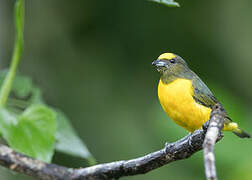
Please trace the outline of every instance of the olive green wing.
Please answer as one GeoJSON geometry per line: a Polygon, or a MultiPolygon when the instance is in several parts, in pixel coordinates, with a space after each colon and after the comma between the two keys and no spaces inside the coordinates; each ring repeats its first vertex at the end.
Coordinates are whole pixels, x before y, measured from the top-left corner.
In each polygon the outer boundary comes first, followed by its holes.
{"type": "Polygon", "coordinates": [[[209,89],[199,77],[195,74],[192,79],[193,86],[194,92],[194,93],[193,97],[196,102],[207,107],[212,108],[218,101],[211,91],[209,89]]]}
{"type": "MultiPolygon", "coordinates": [[[[194,73],[192,71],[193,75],[191,76],[194,92],[194,93],[193,97],[196,102],[207,107],[212,108],[216,103],[220,103],[219,102],[213,94],[200,78],[194,73]]],[[[229,129],[230,130],[239,137],[242,138],[250,138],[251,136],[243,130],[238,127],[229,129]]],[[[237,126],[237,124],[231,120],[227,115],[225,118],[225,124],[227,127],[225,128],[228,128],[229,124],[231,124],[231,128],[233,123],[234,124],[237,126]]]]}

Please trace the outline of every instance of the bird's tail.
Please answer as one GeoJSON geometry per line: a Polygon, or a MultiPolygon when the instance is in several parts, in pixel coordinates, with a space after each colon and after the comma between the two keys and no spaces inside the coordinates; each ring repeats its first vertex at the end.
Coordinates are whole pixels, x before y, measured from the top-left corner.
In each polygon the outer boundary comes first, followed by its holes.
{"type": "Polygon", "coordinates": [[[250,134],[247,133],[243,130],[239,128],[237,128],[232,131],[235,135],[236,135],[241,138],[250,138],[251,137],[250,134]]]}
{"type": "Polygon", "coordinates": [[[229,117],[226,117],[225,120],[225,122],[223,130],[230,131],[231,131],[236,135],[241,138],[249,138],[251,137],[250,134],[246,133],[245,131],[240,128],[239,127],[237,123],[233,122],[232,121],[229,117]]]}

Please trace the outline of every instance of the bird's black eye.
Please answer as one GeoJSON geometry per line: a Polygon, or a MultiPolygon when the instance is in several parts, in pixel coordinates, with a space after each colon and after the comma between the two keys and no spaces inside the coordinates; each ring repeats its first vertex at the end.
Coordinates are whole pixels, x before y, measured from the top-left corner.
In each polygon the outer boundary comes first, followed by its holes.
{"type": "Polygon", "coordinates": [[[170,61],[171,63],[175,63],[177,61],[175,59],[171,59],[170,61]]]}

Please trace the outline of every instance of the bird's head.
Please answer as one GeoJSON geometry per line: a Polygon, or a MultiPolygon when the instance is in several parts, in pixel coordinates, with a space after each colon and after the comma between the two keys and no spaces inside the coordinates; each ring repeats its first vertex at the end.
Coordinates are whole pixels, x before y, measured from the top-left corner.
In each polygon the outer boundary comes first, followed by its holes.
{"type": "Polygon", "coordinates": [[[152,65],[156,67],[157,71],[161,73],[163,75],[167,74],[168,75],[173,75],[177,74],[181,72],[183,72],[188,68],[186,62],[179,56],[175,54],[171,53],[162,53],[158,58],[158,59],[152,62],[152,65]]]}

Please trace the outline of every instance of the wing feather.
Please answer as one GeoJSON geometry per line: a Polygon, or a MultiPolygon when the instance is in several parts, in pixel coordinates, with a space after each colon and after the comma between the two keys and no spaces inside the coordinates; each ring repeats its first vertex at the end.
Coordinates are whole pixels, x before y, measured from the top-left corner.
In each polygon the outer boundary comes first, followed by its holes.
{"type": "Polygon", "coordinates": [[[218,101],[217,99],[209,89],[199,77],[195,74],[195,77],[194,75],[192,81],[193,85],[194,93],[193,97],[196,102],[207,107],[212,108],[218,101]]]}

